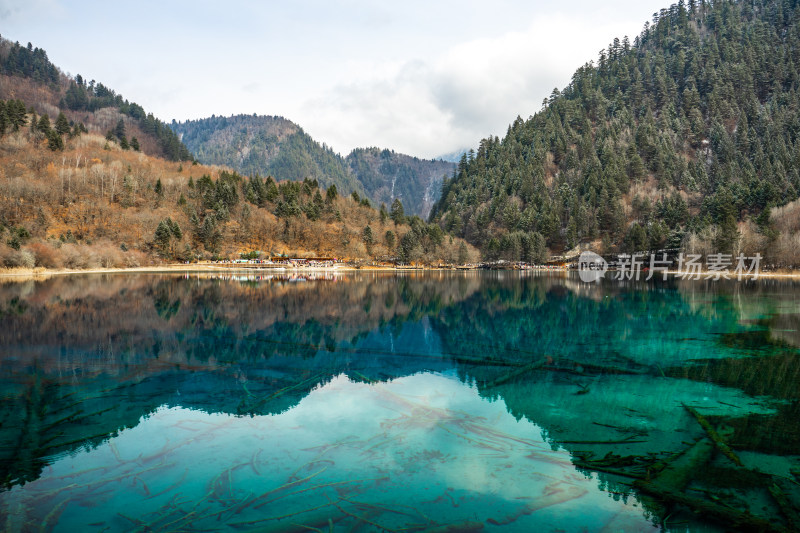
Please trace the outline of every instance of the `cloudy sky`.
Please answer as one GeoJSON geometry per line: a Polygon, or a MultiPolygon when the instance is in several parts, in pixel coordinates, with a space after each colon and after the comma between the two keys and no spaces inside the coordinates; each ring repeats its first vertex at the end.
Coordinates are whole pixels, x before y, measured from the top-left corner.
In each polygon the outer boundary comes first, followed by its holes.
{"type": "Polygon", "coordinates": [[[100,81],[166,121],[245,113],[283,116],[299,124],[317,140],[344,154],[356,146],[380,146],[422,157],[432,157],[475,145],[489,134],[502,136],[515,117],[534,114],[554,87],[564,88],[576,68],[595,57],[615,37],[636,36],[655,11],[670,4],[664,0],[547,1],[533,0],[383,2],[359,0],[242,1],[173,0],[125,2],[81,0],[0,0],[0,36],[46,49],[51,60],[64,71],[100,81]]]}

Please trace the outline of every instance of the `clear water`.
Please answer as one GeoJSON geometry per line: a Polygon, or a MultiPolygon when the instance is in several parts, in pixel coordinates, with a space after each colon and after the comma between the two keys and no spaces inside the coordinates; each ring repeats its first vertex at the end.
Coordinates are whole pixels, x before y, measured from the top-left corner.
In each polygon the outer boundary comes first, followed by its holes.
{"type": "Polygon", "coordinates": [[[88,275],[0,285],[0,528],[6,531],[571,531],[721,531],[743,526],[735,521],[744,514],[777,530],[791,528],[798,507],[800,464],[799,285],[768,280],[744,283],[698,282],[584,284],[572,275],[505,272],[314,274],[310,275],[88,275]],[[717,428],[742,465],[713,449],[693,470],[686,483],[670,486],[662,473],[694,452],[709,436],[687,406],[717,428]],[[690,503],[667,500],[642,488],[653,482],[682,494],[690,503]],[[710,505],[711,511],[697,514],[695,505],[710,505]]]}

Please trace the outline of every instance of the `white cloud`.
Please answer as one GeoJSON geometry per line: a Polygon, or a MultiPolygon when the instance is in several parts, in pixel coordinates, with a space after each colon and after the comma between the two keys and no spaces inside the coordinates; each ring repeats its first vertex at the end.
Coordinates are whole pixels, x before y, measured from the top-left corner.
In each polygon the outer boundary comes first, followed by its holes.
{"type": "Polygon", "coordinates": [[[467,146],[476,146],[481,138],[491,134],[502,136],[510,123],[519,115],[526,117],[537,112],[554,87],[564,88],[576,68],[597,57],[597,52],[615,37],[628,33],[640,23],[627,21],[599,25],[589,20],[576,19],[561,15],[538,17],[525,31],[510,32],[493,38],[482,38],[455,44],[438,55],[394,65],[388,72],[385,64],[362,65],[360,73],[349,69],[357,78],[348,83],[335,86],[307,101],[298,111],[297,120],[315,137],[326,141],[336,149],[345,152],[355,146],[378,145],[421,156],[431,157],[467,146]]]}
{"type": "Polygon", "coordinates": [[[91,0],[0,0],[0,20],[4,37],[45,48],[51,60],[61,68],[102,82],[166,121],[235,113],[281,115],[298,123],[316,139],[343,153],[357,146],[377,145],[420,156],[433,156],[475,145],[488,134],[502,135],[517,115],[526,117],[536,112],[554,87],[564,88],[576,68],[595,57],[616,36],[636,35],[649,15],[664,4],[663,0],[578,0],[557,4],[540,0],[499,0],[490,6],[476,0],[410,1],[378,4],[364,0],[281,2],[203,2],[142,0],[135,11],[128,4],[91,0]],[[82,39],[75,39],[76,28],[90,28],[82,39]]]}

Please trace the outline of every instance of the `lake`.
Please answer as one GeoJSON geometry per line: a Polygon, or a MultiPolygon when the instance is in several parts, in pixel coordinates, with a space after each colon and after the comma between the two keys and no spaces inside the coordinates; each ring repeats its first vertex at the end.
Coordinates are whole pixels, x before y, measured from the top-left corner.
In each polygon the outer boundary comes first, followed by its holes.
{"type": "Polygon", "coordinates": [[[0,284],[0,528],[6,531],[430,531],[726,531],[734,528],[788,531],[798,514],[800,463],[800,285],[778,280],[584,283],[569,273],[471,272],[92,274],[0,284]]]}

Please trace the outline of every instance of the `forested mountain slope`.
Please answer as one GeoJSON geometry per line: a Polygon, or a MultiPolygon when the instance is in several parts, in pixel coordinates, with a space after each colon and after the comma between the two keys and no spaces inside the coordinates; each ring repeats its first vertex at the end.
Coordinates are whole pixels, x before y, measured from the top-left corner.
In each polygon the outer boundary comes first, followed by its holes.
{"type": "Polygon", "coordinates": [[[169,161],[124,149],[100,135],[89,133],[59,133],[54,127],[44,132],[39,125],[32,126],[32,114],[18,113],[18,101],[0,101],[0,116],[11,109],[15,121],[21,117],[18,127],[7,125],[4,135],[0,127],[0,267],[83,268],[144,265],[154,262],[251,256],[332,257],[368,260],[375,258],[397,258],[403,261],[460,262],[477,259],[477,251],[460,240],[445,235],[438,225],[424,223],[420,218],[377,209],[353,197],[337,194],[335,185],[324,190],[316,180],[295,181],[243,176],[229,170],[169,161]],[[47,145],[49,136],[60,140],[60,146],[54,149],[47,145]]]}
{"type": "MultiPolygon", "coordinates": [[[[778,218],[769,210],[796,200],[800,186],[800,76],[800,7],[797,0],[707,1],[682,1],[654,15],[634,41],[616,39],[591,62],[578,69],[564,91],[554,90],[539,112],[527,120],[517,118],[503,139],[487,138],[460,161],[455,178],[447,181],[430,218],[481,248],[487,257],[515,259],[529,255],[530,244],[543,237],[551,250],[569,249],[587,240],[606,250],[647,250],[681,245],[726,251],[761,249],[770,253],[791,249],[791,239],[797,240],[797,203],[782,209],[778,218]]],[[[775,261],[795,260],[775,256],[775,261]]]]}
{"type": "Polygon", "coordinates": [[[30,111],[35,111],[37,121],[46,114],[48,121],[55,122],[60,115],[64,116],[71,129],[79,129],[108,136],[110,141],[118,143],[125,149],[141,150],[148,154],[176,161],[189,161],[193,157],[170,128],[134,102],[130,102],[102,83],[85,80],[80,74],[71,79],[49,61],[46,51],[29,43],[26,47],[0,38],[0,100],[21,100],[30,111]]]}
{"type": "Polygon", "coordinates": [[[345,158],[348,166],[365,189],[369,197],[377,204],[383,203],[388,206],[397,198],[401,200],[407,212],[427,218],[434,203],[438,198],[444,178],[453,174],[455,165],[449,162],[438,160],[425,160],[388,150],[373,147],[355,149],[345,158]]]}
{"type": "Polygon", "coordinates": [[[315,141],[296,124],[282,117],[250,115],[239,115],[228,117],[217,117],[181,122],[173,122],[171,126],[201,163],[229,166],[246,175],[274,176],[292,180],[315,179],[324,186],[336,185],[339,191],[349,194],[355,192],[368,198],[377,205],[383,203],[388,206],[396,199],[400,199],[407,213],[419,215],[426,218],[440,191],[443,177],[453,173],[454,165],[443,161],[424,160],[385,149],[371,148],[355,149],[345,159],[325,145],[315,141]]]}
{"type": "Polygon", "coordinates": [[[270,176],[293,180],[315,179],[325,187],[335,185],[343,193],[349,194],[354,191],[363,194],[364,190],[349,171],[341,157],[328,147],[317,143],[296,124],[281,117],[250,115],[238,115],[229,117],[214,116],[210,118],[174,123],[170,125],[201,163],[229,166],[246,175],[270,176]]]}

